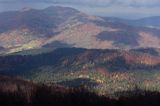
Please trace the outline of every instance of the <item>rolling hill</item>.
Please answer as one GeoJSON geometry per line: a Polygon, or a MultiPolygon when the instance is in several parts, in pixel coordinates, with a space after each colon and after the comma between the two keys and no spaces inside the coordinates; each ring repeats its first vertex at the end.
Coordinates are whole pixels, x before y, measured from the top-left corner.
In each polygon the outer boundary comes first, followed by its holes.
{"type": "MultiPolygon", "coordinates": [[[[20,51],[33,49],[50,48],[57,48],[72,47],[92,49],[123,48],[127,49],[143,47],[152,47],[157,48],[160,44],[160,36],[159,34],[160,30],[156,28],[153,28],[128,24],[124,20],[112,21],[118,19],[106,18],[101,17],[88,15],[77,10],[72,8],[56,6],[52,6],[47,8],[39,10],[35,9],[28,9],[17,11],[13,11],[0,13],[0,42],[1,48],[5,48],[0,50],[2,54],[7,54],[20,51]]],[[[141,24],[141,21],[137,21],[135,22],[141,24]]],[[[150,20],[150,23],[154,24],[154,22],[150,20]]],[[[152,20],[152,18],[148,19],[152,20]]]]}
{"type": "Polygon", "coordinates": [[[52,6],[47,8],[38,10],[39,9],[26,9],[18,11],[13,11],[0,13],[0,74],[19,77],[30,80],[51,85],[54,83],[69,87],[75,87],[84,86],[101,93],[113,93],[117,91],[125,91],[133,89],[137,86],[143,89],[156,90],[160,91],[160,71],[160,28],[150,27],[144,23],[149,20],[149,24],[154,26],[155,22],[154,19],[158,20],[158,17],[155,17],[137,20],[132,21],[110,17],[111,18],[105,18],[96,16],[92,16],[81,12],[73,8],[56,6],[52,6]]]}
{"type": "Polygon", "coordinates": [[[117,91],[125,91],[131,89],[133,89],[136,85],[143,89],[150,89],[148,90],[156,89],[158,90],[160,86],[159,85],[160,56],[159,55],[160,53],[158,49],[148,48],[148,50],[144,49],[123,50],[113,49],[91,49],[69,48],[63,48],[59,49],[56,49],[53,51],[46,53],[30,55],[20,55],[20,53],[12,55],[6,56],[0,56],[0,75],[6,75],[20,77],[26,79],[47,84],[54,84],[54,83],[62,85],[69,87],[73,87],[86,86],[101,93],[108,92],[113,93],[117,91]]]}

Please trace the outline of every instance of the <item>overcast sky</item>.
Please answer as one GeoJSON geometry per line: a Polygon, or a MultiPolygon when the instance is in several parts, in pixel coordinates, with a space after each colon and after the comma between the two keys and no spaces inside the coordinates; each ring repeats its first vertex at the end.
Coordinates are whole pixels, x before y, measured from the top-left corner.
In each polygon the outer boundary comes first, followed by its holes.
{"type": "Polygon", "coordinates": [[[24,7],[41,8],[45,8],[52,5],[56,5],[67,6],[75,8],[87,13],[94,15],[105,16],[112,16],[126,18],[131,18],[131,19],[144,17],[153,16],[160,16],[160,0],[0,0],[0,12],[5,11],[12,10],[16,10],[21,9],[24,7]]]}

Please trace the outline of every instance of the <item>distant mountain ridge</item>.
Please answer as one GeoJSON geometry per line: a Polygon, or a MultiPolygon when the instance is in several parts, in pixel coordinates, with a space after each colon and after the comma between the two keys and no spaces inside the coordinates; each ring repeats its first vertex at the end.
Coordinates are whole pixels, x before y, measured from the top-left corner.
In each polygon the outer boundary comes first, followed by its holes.
{"type": "Polygon", "coordinates": [[[138,19],[134,19],[130,20],[131,19],[125,19],[113,17],[103,17],[104,19],[111,22],[116,22],[114,23],[118,22],[117,23],[119,22],[120,23],[124,23],[129,25],[138,26],[144,27],[155,28],[159,29],[160,27],[160,16],[150,16],[152,17],[147,17],[138,19]]]}
{"type": "Polygon", "coordinates": [[[160,44],[160,29],[154,28],[151,24],[150,27],[144,27],[146,20],[153,20],[151,21],[146,21],[154,25],[158,19],[158,17],[139,20],[135,22],[131,22],[128,20],[124,20],[116,18],[104,18],[95,16],[91,16],[72,8],[56,6],[52,6],[47,8],[39,10],[35,9],[26,9],[22,11],[13,11],[0,13],[0,44],[4,49],[4,54],[7,54],[20,51],[33,49],[50,48],[55,48],[72,47],[92,49],[104,49],[111,48],[109,49],[118,48],[129,49],[143,47],[149,47],[158,48],[160,44]]]}

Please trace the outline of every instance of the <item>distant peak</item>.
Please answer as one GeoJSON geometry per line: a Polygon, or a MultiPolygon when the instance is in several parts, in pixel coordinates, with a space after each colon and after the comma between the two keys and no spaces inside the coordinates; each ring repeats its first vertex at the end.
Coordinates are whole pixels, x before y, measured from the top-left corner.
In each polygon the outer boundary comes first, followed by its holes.
{"type": "Polygon", "coordinates": [[[23,12],[32,10],[33,9],[29,7],[25,7],[21,9],[20,12],[23,12]]]}
{"type": "Polygon", "coordinates": [[[45,10],[70,10],[79,12],[79,11],[75,9],[70,7],[58,6],[50,6],[44,9],[45,10]]]}
{"type": "Polygon", "coordinates": [[[69,8],[69,7],[57,6],[50,6],[44,9],[51,9],[64,8],[69,8]]]}

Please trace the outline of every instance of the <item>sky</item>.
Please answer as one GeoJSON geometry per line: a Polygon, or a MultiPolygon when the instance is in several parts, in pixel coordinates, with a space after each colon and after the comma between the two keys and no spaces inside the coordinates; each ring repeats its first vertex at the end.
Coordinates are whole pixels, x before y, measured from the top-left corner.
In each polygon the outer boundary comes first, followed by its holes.
{"type": "Polygon", "coordinates": [[[75,8],[83,12],[93,15],[110,17],[111,16],[129,19],[134,19],[152,16],[160,16],[160,0],[0,0],[0,12],[12,10],[17,10],[21,9],[25,7],[35,8],[42,9],[40,8],[45,8],[52,5],[57,5],[71,7],[75,8]]]}

